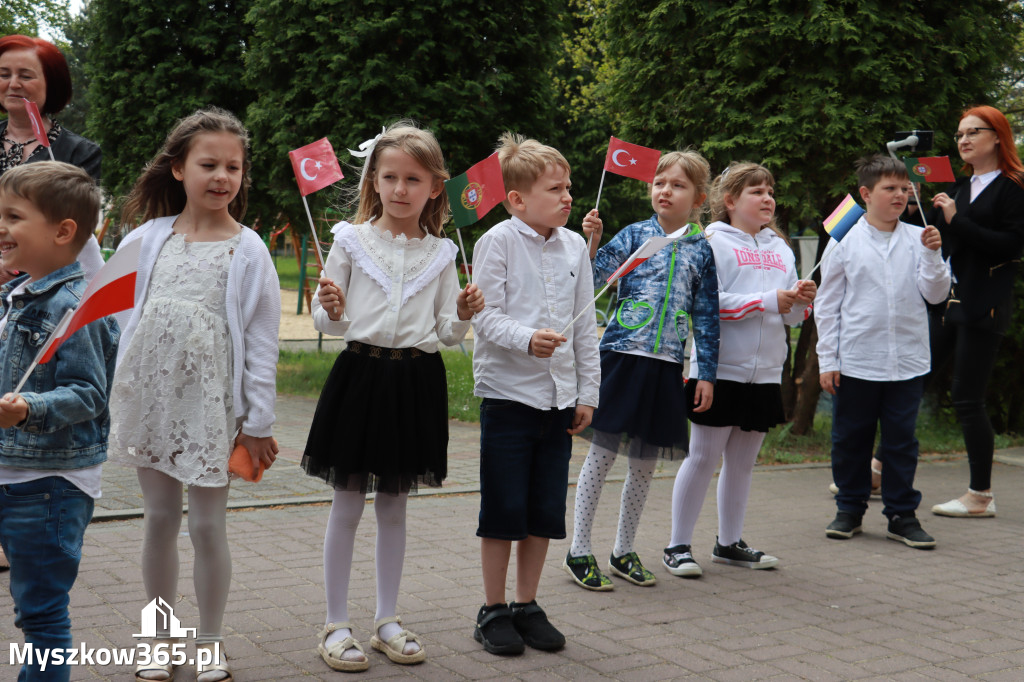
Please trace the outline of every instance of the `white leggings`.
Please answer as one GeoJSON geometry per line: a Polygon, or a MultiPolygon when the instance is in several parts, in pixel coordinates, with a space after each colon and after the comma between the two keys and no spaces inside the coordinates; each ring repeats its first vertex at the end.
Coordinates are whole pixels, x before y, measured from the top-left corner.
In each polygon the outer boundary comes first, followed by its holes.
{"type": "Polygon", "coordinates": [[[691,424],[689,453],[678,470],[673,490],[671,546],[692,544],[693,532],[711,479],[720,459],[723,463],[717,489],[717,498],[719,523],[718,540],[723,545],[729,545],[741,540],[744,518],[748,500],[753,468],[766,433],[755,431],[744,431],[737,427],[711,427],[691,424]]]}
{"type": "MultiPolygon", "coordinates": [[[[358,491],[335,491],[327,526],[324,547],[324,574],[327,603],[327,623],[348,622],[348,593],[352,564],[356,531],[366,504],[366,495],[358,491]]],[[[396,615],[398,594],[403,567],[406,541],[406,507],[409,493],[393,494],[377,492],[374,503],[377,526],[376,551],[376,573],[377,599],[375,620],[396,615]]]]}
{"type": "MultiPolygon", "coordinates": [[[[188,487],[188,531],[195,553],[193,581],[200,618],[196,643],[207,643],[222,639],[222,624],[230,586],[232,567],[226,532],[226,508],[229,485],[217,488],[194,486],[188,487]]],[[[138,468],[138,477],[144,500],[144,538],[142,550],[142,567],[144,586],[149,600],[160,597],[173,606],[176,602],[179,565],[177,543],[183,512],[183,483],[155,469],[138,468]]]]}

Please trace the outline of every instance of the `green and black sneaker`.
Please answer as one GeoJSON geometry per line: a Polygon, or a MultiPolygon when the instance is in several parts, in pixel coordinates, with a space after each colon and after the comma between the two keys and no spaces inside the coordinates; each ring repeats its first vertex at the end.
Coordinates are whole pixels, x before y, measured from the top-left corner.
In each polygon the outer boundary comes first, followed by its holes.
{"type": "Polygon", "coordinates": [[[650,586],[656,584],[656,577],[643,566],[636,552],[630,552],[620,557],[616,557],[612,555],[609,560],[609,567],[612,573],[634,584],[641,586],[650,586]]]}
{"type": "Polygon", "coordinates": [[[562,567],[570,574],[576,584],[588,590],[601,591],[609,591],[614,589],[612,581],[599,570],[595,556],[591,554],[580,557],[574,557],[567,553],[562,567]]]}

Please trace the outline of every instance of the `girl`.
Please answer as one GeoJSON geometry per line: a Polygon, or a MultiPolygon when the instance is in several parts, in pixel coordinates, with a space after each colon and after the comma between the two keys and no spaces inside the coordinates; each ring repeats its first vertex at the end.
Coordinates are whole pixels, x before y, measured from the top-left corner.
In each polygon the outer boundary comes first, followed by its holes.
{"type": "MultiPolygon", "coordinates": [[[[774,228],[774,178],[765,167],[747,162],[731,164],[713,184],[711,192],[711,216],[714,222],[706,230],[715,258],[718,276],[721,326],[714,405],[708,410],[698,410],[699,393],[691,380],[686,387],[692,427],[689,455],[678,470],[673,492],[673,518],[671,544],[664,551],[663,563],[672,575],[697,578],[703,572],[691,555],[692,534],[710,481],[720,457],[723,463],[718,485],[719,532],[713,554],[713,562],[762,569],[776,566],[778,559],[749,547],[740,539],[754,464],[766,431],[784,420],[781,396],[781,370],[788,353],[784,325],[803,321],[817,290],[813,281],[797,281],[794,255],[784,236],[774,228]]],[[[690,378],[703,377],[706,359],[695,345],[690,359],[690,378]]]]}
{"type": "MultiPolygon", "coordinates": [[[[685,341],[691,329],[704,358],[695,393],[700,403],[696,409],[706,410],[711,403],[719,336],[717,285],[714,257],[706,239],[694,221],[705,199],[709,172],[708,162],[696,152],[674,152],[661,156],[650,188],[653,217],[626,227],[598,252],[594,261],[595,281],[603,281],[649,238],[685,229],[687,235],[659,252],[618,281],[620,305],[601,342],[601,384],[599,406],[593,415],[593,443],[580,473],[576,496],[573,542],[562,566],[582,588],[601,591],[612,589],[612,583],[598,567],[591,549],[591,528],[601,490],[621,444],[629,456],[629,467],[621,498],[618,531],[608,566],[612,573],[636,585],[653,585],[656,577],[644,567],[632,546],[659,453],[673,457],[673,446],[686,442],[683,366],[685,341]]],[[[601,222],[587,218],[584,230],[597,233],[592,243],[592,258],[600,236],[601,222]]]]}
{"type": "Polygon", "coordinates": [[[326,626],[319,634],[318,652],[331,669],[346,671],[365,670],[370,664],[349,623],[347,598],[356,531],[369,491],[377,491],[374,503],[378,528],[376,548],[377,602],[372,645],[398,664],[418,663],[426,658],[420,637],[402,628],[396,609],[405,550],[405,523],[408,494],[419,483],[439,487],[447,471],[447,396],[445,372],[437,344],[455,345],[465,337],[473,314],[483,309],[483,296],[472,283],[460,292],[455,267],[457,246],[440,235],[450,210],[443,182],[449,177],[439,145],[431,133],[400,121],[370,142],[361,180],[355,224],[339,223],[313,305],[314,324],[319,331],[345,337],[347,343],[325,383],[310,430],[302,465],[307,472],[332,484],[335,491],[325,537],[324,555],[327,604],[326,626]]]}
{"type": "MultiPolygon", "coordinates": [[[[123,328],[111,401],[111,456],[136,467],[144,499],[145,523],[142,563],[147,598],[173,604],[177,593],[178,563],[177,541],[182,514],[182,487],[188,485],[189,533],[195,551],[194,582],[200,618],[196,646],[212,650],[211,665],[197,665],[197,682],[232,680],[222,652],[222,624],[231,576],[231,561],[225,529],[229,455],[235,443],[244,445],[254,457],[270,467],[278,450],[270,432],[274,419],[277,338],[280,316],[279,282],[269,254],[258,234],[236,222],[245,214],[249,181],[248,134],[238,119],[223,109],[200,110],[180,121],[137,181],[123,209],[126,221],[141,216],[145,223],[126,236],[121,245],[142,239],[134,307],[123,328]]],[[[173,678],[173,664],[138,666],[136,680],[165,680],[173,678]]]]}

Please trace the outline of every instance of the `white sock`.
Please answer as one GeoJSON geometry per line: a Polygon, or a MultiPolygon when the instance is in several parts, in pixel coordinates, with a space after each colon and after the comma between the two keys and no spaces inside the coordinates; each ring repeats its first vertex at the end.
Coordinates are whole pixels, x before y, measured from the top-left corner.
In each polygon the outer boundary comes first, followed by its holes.
{"type": "Polygon", "coordinates": [[[635,459],[631,458],[626,479],[623,488],[620,503],[620,514],[615,544],[613,552],[615,556],[620,557],[634,550],[634,542],[639,523],[646,502],[657,459],[635,459]]]}
{"type": "Polygon", "coordinates": [[[734,544],[741,539],[745,513],[749,497],[753,469],[762,443],[766,435],[764,432],[742,430],[738,427],[733,427],[725,448],[722,468],[718,483],[717,494],[719,524],[718,541],[723,546],[734,544]]]}
{"type": "Polygon", "coordinates": [[[673,490],[672,507],[672,528],[670,546],[692,544],[693,531],[700,513],[711,479],[720,460],[732,427],[712,427],[692,424],[689,445],[689,453],[678,470],[673,490]]]}
{"type": "Polygon", "coordinates": [[[576,558],[592,554],[591,537],[593,521],[605,479],[616,458],[616,452],[602,448],[592,444],[579,475],[575,499],[573,538],[569,553],[576,558]]]}

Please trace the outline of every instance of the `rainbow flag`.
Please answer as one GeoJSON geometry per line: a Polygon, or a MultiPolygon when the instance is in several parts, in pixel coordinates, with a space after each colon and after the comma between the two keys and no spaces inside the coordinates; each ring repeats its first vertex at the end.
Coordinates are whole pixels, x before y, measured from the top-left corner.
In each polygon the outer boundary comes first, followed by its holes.
{"type": "Polygon", "coordinates": [[[847,234],[865,212],[854,200],[849,193],[839,205],[823,222],[824,229],[830,236],[838,242],[847,234]]]}

